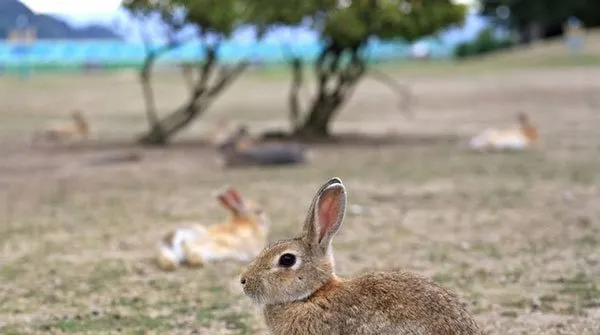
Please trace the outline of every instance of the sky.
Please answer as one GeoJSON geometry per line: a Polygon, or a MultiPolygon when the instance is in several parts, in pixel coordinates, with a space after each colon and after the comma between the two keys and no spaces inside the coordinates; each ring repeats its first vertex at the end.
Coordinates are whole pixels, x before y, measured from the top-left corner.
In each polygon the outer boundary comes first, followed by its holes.
{"type": "Polygon", "coordinates": [[[28,6],[34,12],[40,14],[81,15],[88,16],[114,14],[120,5],[122,0],[58,0],[19,0],[28,6]]]}

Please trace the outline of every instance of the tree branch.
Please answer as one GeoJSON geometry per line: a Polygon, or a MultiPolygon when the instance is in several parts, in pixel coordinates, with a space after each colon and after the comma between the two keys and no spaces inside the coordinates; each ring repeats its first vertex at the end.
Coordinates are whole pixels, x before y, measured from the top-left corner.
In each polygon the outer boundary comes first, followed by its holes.
{"type": "Polygon", "coordinates": [[[178,45],[174,43],[168,43],[155,50],[151,50],[150,44],[146,44],[147,52],[140,74],[140,80],[146,108],[147,117],[151,127],[157,127],[159,123],[151,78],[153,65],[159,56],[177,47],[178,45]]]}
{"type": "Polygon", "coordinates": [[[188,91],[193,92],[194,88],[194,79],[193,72],[194,64],[186,62],[183,62],[179,65],[182,72],[182,76],[186,85],[188,89],[188,91]]]}
{"type": "MultiPolygon", "coordinates": [[[[288,44],[283,44],[281,47],[283,53],[288,60],[292,71],[292,80],[288,100],[290,111],[289,117],[292,130],[294,131],[301,126],[300,119],[301,107],[299,94],[303,86],[304,82],[303,74],[304,64],[301,58],[296,55],[288,44]]],[[[288,39],[291,39],[288,31],[288,39]]]]}
{"type": "Polygon", "coordinates": [[[293,57],[290,62],[292,69],[292,86],[290,90],[289,102],[290,106],[290,121],[294,131],[300,126],[300,113],[301,107],[299,99],[299,91],[301,90],[304,81],[303,76],[303,64],[302,60],[298,57],[293,57]]]}
{"type": "Polygon", "coordinates": [[[193,94],[193,98],[196,99],[204,94],[207,89],[207,84],[211,76],[215,66],[216,62],[217,47],[213,46],[209,47],[206,47],[206,59],[204,63],[199,68],[199,76],[197,81],[194,87],[193,94]]]}
{"type": "Polygon", "coordinates": [[[389,88],[393,92],[397,94],[400,98],[398,104],[400,109],[403,110],[408,118],[414,118],[414,112],[412,108],[414,97],[410,90],[409,85],[401,84],[396,81],[389,75],[383,72],[373,68],[370,68],[368,72],[369,75],[376,80],[389,88]]]}
{"type": "Polygon", "coordinates": [[[327,82],[331,74],[326,67],[326,63],[327,59],[335,50],[333,44],[329,44],[322,50],[315,62],[315,71],[317,79],[319,94],[323,94],[327,92],[326,91],[327,82]]]}
{"type": "Polygon", "coordinates": [[[208,90],[207,95],[208,98],[212,98],[216,95],[225,87],[229,84],[240,75],[249,67],[250,63],[249,61],[243,61],[228,69],[224,68],[222,69],[216,83],[208,90]]]}
{"type": "Polygon", "coordinates": [[[333,94],[337,100],[343,100],[350,90],[355,86],[358,81],[363,75],[366,69],[365,60],[360,57],[360,51],[359,47],[354,47],[350,49],[350,60],[348,64],[342,69],[338,72],[337,77],[336,87],[333,94]]]}

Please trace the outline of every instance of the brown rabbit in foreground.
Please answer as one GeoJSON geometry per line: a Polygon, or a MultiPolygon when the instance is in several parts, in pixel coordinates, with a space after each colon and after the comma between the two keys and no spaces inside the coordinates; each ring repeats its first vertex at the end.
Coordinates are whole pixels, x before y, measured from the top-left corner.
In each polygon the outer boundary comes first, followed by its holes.
{"type": "Polygon", "coordinates": [[[320,188],[311,205],[302,232],[298,237],[274,243],[264,249],[246,268],[239,277],[245,294],[255,302],[264,305],[263,313],[270,333],[274,335],[334,334],[339,335],[478,335],[483,334],[474,319],[461,303],[455,293],[422,276],[407,271],[372,272],[350,279],[343,279],[335,275],[333,254],[331,246],[332,238],[341,226],[346,206],[346,190],[340,178],[333,178],[320,188]]]}
{"type": "Polygon", "coordinates": [[[230,186],[216,195],[221,204],[230,211],[231,216],[227,221],[209,226],[193,225],[172,230],[163,237],[158,246],[157,263],[162,270],[169,271],[174,270],[181,264],[186,264],[190,266],[201,266],[207,262],[227,259],[248,262],[264,248],[266,241],[270,221],[267,214],[256,204],[250,201],[244,201],[235,187],[230,186]]]}

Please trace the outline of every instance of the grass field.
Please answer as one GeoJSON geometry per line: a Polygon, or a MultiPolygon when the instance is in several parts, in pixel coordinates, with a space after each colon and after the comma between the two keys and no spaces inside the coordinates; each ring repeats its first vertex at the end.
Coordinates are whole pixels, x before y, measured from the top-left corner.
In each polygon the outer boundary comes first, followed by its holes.
{"type": "MultiPolygon", "coordinates": [[[[158,271],[151,260],[155,243],[166,230],[189,220],[211,225],[227,215],[209,193],[227,184],[237,185],[243,195],[263,203],[273,222],[269,240],[284,238],[297,231],[316,188],[331,176],[341,176],[348,188],[350,209],[343,227],[334,244],[338,274],[348,277],[368,270],[403,267],[425,274],[458,291],[488,334],[599,335],[600,331],[600,176],[600,66],[529,67],[520,70],[503,65],[482,74],[466,66],[437,77],[435,70],[413,71],[404,80],[415,94],[414,119],[407,119],[397,107],[397,98],[379,83],[366,79],[335,124],[334,131],[388,134],[387,139],[313,146],[314,160],[304,168],[224,170],[217,165],[214,151],[197,139],[217,116],[231,116],[247,122],[253,131],[285,124],[286,80],[277,76],[246,76],[197,123],[181,135],[169,149],[141,149],[130,144],[132,136],[146,128],[139,88],[133,75],[39,76],[26,83],[12,78],[0,78],[0,333],[5,334],[265,334],[261,313],[242,295],[237,277],[243,265],[234,263],[211,264],[201,269],[182,269],[171,274],[158,271]],[[540,148],[528,153],[481,155],[464,151],[464,139],[486,127],[511,124],[518,111],[527,111],[541,130],[540,148]],[[63,145],[29,145],[30,134],[47,121],[62,117],[77,108],[83,109],[93,124],[94,136],[89,142],[63,145]],[[142,152],[142,162],[107,166],[86,164],[94,157],[130,150],[142,152]]],[[[186,91],[171,76],[162,74],[156,85],[161,111],[178,105],[186,91]]],[[[400,69],[392,72],[402,80],[400,69]]]]}

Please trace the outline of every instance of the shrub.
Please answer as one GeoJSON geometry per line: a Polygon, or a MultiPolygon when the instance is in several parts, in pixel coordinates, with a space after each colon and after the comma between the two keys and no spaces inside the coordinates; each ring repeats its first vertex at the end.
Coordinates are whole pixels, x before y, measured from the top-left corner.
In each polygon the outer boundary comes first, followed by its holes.
{"type": "Polygon", "coordinates": [[[485,28],[478,34],[477,38],[471,41],[461,43],[457,45],[454,51],[455,58],[463,58],[486,54],[492,52],[508,48],[513,44],[509,38],[499,38],[495,36],[492,28],[485,28]]]}

